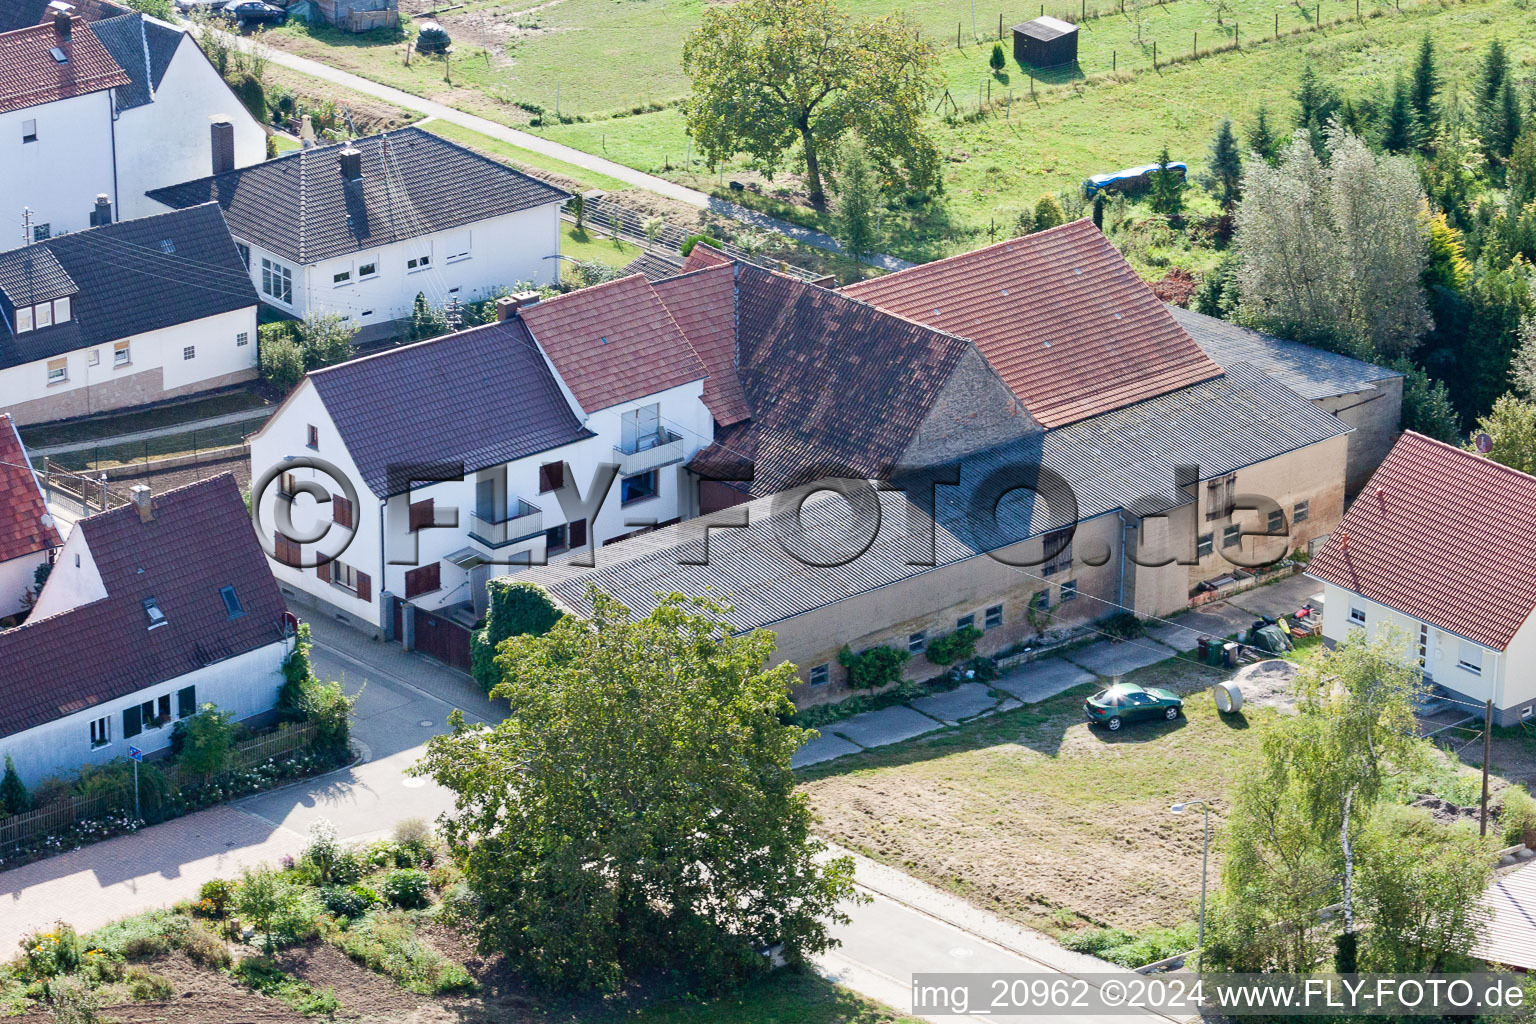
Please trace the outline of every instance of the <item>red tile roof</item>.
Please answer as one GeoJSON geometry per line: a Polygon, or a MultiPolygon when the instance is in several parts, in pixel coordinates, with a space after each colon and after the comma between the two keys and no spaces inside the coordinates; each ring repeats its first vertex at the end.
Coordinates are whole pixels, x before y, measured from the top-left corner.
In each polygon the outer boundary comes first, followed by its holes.
{"type": "Polygon", "coordinates": [[[1090,221],[1083,220],[886,276],[846,285],[844,292],[888,311],[973,341],[1035,418],[1046,428],[1061,426],[1219,376],[1223,370],[1207,356],[1090,221]]]}
{"type": "Polygon", "coordinates": [[[131,84],[131,80],[80,18],[70,18],[71,33],[67,39],[60,36],[51,22],[0,34],[0,112],[13,110],[131,84]],[[60,63],[51,52],[56,47],[68,58],[60,63]]]}
{"type": "Polygon", "coordinates": [[[0,412],[0,564],[61,544],[60,535],[51,523],[45,525],[44,518],[48,513],[43,496],[10,416],[0,412]]]}
{"type": "Polygon", "coordinates": [[[1480,456],[1409,431],[1402,436],[1349,509],[1323,550],[1310,562],[1309,574],[1483,645],[1503,651],[1536,607],[1536,478],[1480,456]]]}
{"type": "Polygon", "coordinates": [[[680,328],[644,277],[636,275],[551,298],[518,312],[583,409],[590,413],[707,377],[706,369],[680,328]]]}
{"type": "Polygon", "coordinates": [[[709,374],[704,386],[703,399],[718,425],[727,426],[747,419],[751,413],[736,372],[735,359],[736,338],[735,269],[727,264],[656,281],[652,287],[697,353],[709,374]]]}
{"type": "Polygon", "coordinates": [[[285,607],[233,476],[227,473],[155,496],[156,518],[145,524],[135,506],[129,505],[80,520],[74,529],[83,533],[107,594],[105,598],[0,633],[0,737],[160,683],[167,683],[200,667],[280,641],[285,607]],[[152,597],[167,619],[165,625],[150,631],[143,601],[152,597]],[[232,586],[244,613],[231,618],[220,592],[232,586]]]}
{"type": "Polygon", "coordinates": [[[683,263],[682,274],[714,266],[729,265],[732,261],[730,257],[714,247],[702,242],[696,242],[683,263]]]}

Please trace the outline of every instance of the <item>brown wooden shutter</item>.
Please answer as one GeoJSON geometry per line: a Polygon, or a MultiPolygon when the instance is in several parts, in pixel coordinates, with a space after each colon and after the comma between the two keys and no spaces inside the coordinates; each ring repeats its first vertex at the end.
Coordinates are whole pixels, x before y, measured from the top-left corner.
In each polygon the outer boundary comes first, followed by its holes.
{"type": "Polygon", "coordinates": [[[371,601],[371,578],[366,574],[360,571],[355,573],[356,579],[356,592],[359,599],[366,601],[371,601]]]}
{"type": "Polygon", "coordinates": [[[316,567],[316,574],[319,579],[325,582],[331,582],[331,576],[329,562],[320,562],[316,567]]]}
{"type": "Polygon", "coordinates": [[[433,499],[428,498],[421,501],[412,503],[409,508],[409,528],[412,532],[432,526],[434,522],[434,510],[433,499]]]}
{"type": "Polygon", "coordinates": [[[349,529],[354,527],[352,503],[340,495],[333,494],[332,498],[333,504],[333,522],[338,526],[349,529]]]}
{"type": "Polygon", "coordinates": [[[587,546],[587,520],[581,519],[569,523],[569,536],[568,540],[570,548],[577,548],[587,546]]]}
{"type": "Polygon", "coordinates": [[[539,473],[540,485],[540,492],[543,493],[560,489],[564,483],[564,462],[555,462],[541,465],[539,473]]]}

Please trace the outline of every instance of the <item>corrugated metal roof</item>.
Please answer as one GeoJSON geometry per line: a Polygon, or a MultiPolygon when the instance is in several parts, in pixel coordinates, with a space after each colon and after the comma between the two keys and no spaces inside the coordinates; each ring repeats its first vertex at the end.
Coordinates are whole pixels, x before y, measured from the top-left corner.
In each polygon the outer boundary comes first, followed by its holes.
{"type": "Polygon", "coordinates": [[[1536,861],[1495,880],[1482,896],[1482,907],[1488,916],[1485,930],[1470,952],[1475,956],[1490,962],[1528,970],[1536,970],[1536,861]]]}
{"type": "MultiPolygon", "coordinates": [[[[934,517],[935,563],[944,565],[1122,507],[1151,515],[1189,500],[1174,487],[1176,466],[1197,465],[1202,477],[1217,476],[1347,432],[1350,428],[1253,367],[1236,363],[1225,377],[966,459],[958,487],[941,487],[934,517]],[[983,481],[1007,472],[1005,488],[1032,482],[1041,464],[1070,483],[1076,494],[1075,509],[1060,501],[1031,501],[1027,492],[1015,491],[999,505],[996,529],[967,511],[972,497],[986,492],[983,481]]],[[[544,585],[567,607],[584,610],[589,584],[609,593],[641,615],[655,607],[658,593],[715,594],[736,606],[732,621],[742,629],[755,628],[929,571],[927,566],[910,564],[918,552],[911,537],[927,536],[927,515],[900,490],[880,493],[880,527],[875,529],[872,509],[858,516],[844,499],[824,493],[807,500],[802,511],[803,531],[796,529],[792,505],[780,494],[599,549],[593,568],[563,562],[523,571],[515,577],[544,585]],[[823,563],[864,547],[872,531],[876,535],[862,554],[840,565],[816,568],[791,555],[785,545],[823,563]],[[707,525],[738,522],[744,509],[751,526],[709,530],[706,565],[681,564],[706,558],[704,532],[707,525]]]]}

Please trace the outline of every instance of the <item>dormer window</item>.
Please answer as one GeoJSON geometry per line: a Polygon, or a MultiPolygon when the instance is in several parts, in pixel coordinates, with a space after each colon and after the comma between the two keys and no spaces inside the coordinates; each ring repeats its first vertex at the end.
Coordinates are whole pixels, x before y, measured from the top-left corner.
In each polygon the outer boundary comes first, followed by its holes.
{"type": "Polygon", "coordinates": [[[18,306],[15,311],[15,329],[18,334],[58,324],[67,323],[72,317],[71,297],[66,296],[51,301],[47,301],[25,306],[18,306]]]}
{"type": "Polygon", "coordinates": [[[224,586],[220,591],[229,620],[238,617],[245,613],[233,586],[224,586]]]}
{"type": "Polygon", "coordinates": [[[142,603],[148,620],[148,629],[152,630],[164,625],[167,621],[165,614],[158,606],[157,600],[153,597],[145,599],[142,603]]]}

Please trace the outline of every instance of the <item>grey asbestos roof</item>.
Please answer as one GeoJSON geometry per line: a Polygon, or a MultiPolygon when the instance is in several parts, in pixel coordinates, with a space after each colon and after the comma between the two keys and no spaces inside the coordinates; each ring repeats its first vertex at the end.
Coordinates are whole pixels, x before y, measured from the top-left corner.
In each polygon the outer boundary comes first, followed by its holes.
{"type": "MultiPolygon", "coordinates": [[[[1225,376],[993,450],[963,461],[959,487],[940,487],[934,522],[936,565],[948,564],[1123,507],[1135,515],[1153,515],[1191,500],[1174,485],[1176,466],[1198,465],[1201,478],[1215,477],[1348,432],[1350,428],[1253,366],[1233,364],[1225,376]],[[1031,502],[1016,491],[1000,504],[995,529],[965,509],[971,499],[988,494],[982,481],[990,477],[1012,487],[1038,482],[1040,465],[1070,485],[1075,499],[1031,502]]],[[[657,592],[712,593],[737,607],[731,621],[741,629],[755,628],[928,571],[927,567],[909,564],[915,550],[910,534],[926,534],[927,515],[900,490],[880,493],[882,527],[864,553],[836,567],[815,568],[786,553],[782,540],[825,563],[858,548],[871,531],[872,515],[857,517],[847,502],[829,494],[812,497],[804,506],[805,537],[799,537],[789,511],[775,511],[775,495],[597,550],[595,567],[585,568],[562,562],[523,571],[515,576],[546,586],[565,606],[582,611],[589,584],[613,595],[641,615],[655,606],[657,592]],[[704,524],[739,521],[744,512],[751,525],[743,529],[719,528],[709,531],[706,566],[679,563],[705,559],[704,524]]]]}
{"type": "Polygon", "coordinates": [[[1374,390],[1375,382],[1402,376],[1400,372],[1296,342],[1285,340],[1193,311],[1168,305],[1174,317],[1215,362],[1223,366],[1238,362],[1245,362],[1261,368],[1304,397],[1314,399],[1374,390]]]}
{"type": "Polygon", "coordinates": [[[153,102],[152,80],[143,14],[135,12],[95,22],[91,27],[93,32],[131,80],[129,85],[117,87],[117,107],[122,110],[132,109],[153,102]]]}
{"type": "Polygon", "coordinates": [[[521,320],[512,319],[409,345],[313,372],[307,378],[315,387],[369,489],[380,498],[405,491],[407,484],[390,480],[390,466],[463,463],[466,474],[593,436],[577,419],[521,320]]]}
{"type": "Polygon", "coordinates": [[[233,234],[300,265],[565,200],[569,193],[413,126],[398,132],[297,152],[247,167],[148,192],[148,196],[176,209],[214,200],[223,208],[233,234]],[[340,152],[350,145],[360,151],[362,175],[359,181],[345,181],[340,172],[340,152]]]}
{"type": "Polygon", "coordinates": [[[32,301],[71,295],[71,321],[17,335],[0,321],[0,369],[256,305],[258,297],[217,205],[210,204],[62,235],[0,255],[0,288],[20,304],[28,301],[16,275],[29,261],[50,261],[45,284],[36,284],[32,301]]]}
{"type": "Polygon", "coordinates": [[[641,254],[623,268],[623,273],[627,275],[640,274],[653,284],[659,281],[680,275],[684,257],[675,254],[653,249],[644,249],[641,254]]]}

